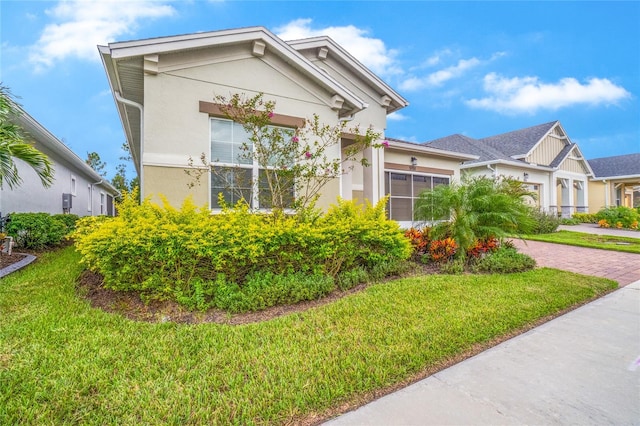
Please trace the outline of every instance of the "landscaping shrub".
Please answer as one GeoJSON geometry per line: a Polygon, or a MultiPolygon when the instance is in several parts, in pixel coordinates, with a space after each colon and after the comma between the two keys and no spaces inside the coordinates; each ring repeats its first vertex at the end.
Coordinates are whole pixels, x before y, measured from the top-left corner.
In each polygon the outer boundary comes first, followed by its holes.
{"type": "Polygon", "coordinates": [[[518,253],[515,249],[508,247],[502,247],[490,255],[489,255],[477,260],[476,262],[472,264],[472,270],[475,272],[500,273],[510,273],[526,271],[534,268],[536,264],[535,260],[526,254],[518,253]]]}
{"type": "Polygon", "coordinates": [[[545,234],[555,232],[560,224],[560,219],[554,214],[541,211],[537,209],[532,209],[530,215],[534,221],[534,225],[531,230],[531,234],[545,234]]]}
{"type": "Polygon", "coordinates": [[[69,231],[66,220],[61,219],[58,215],[53,216],[47,213],[12,213],[11,220],[6,227],[7,234],[13,237],[17,246],[29,249],[34,249],[38,250],[54,246],[60,244],[69,231]]]}
{"type": "Polygon", "coordinates": [[[599,226],[603,227],[637,229],[639,228],[640,214],[636,209],[623,206],[605,208],[597,212],[595,216],[598,222],[599,226]]]}
{"type": "Polygon", "coordinates": [[[577,218],[571,217],[573,218],[561,218],[560,220],[560,224],[563,225],[571,225],[569,226],[577,225],[581,223],[577,218]]]}
{"type": "Polygon", "coordinates": [[[573,213],[572,218],[577,220],[581,223],[597,223],[598,219],[596,218],[596,214],[590,213],[573,213]]]}
{"type": "Polygon", "coordinates": [[[439,269],[441,273],[453,275],[457,275],[462,274],[465,270],[465,263],[464,259],[459,258],[457,259],[452,259],[446,262],[441,262],[439,265],[439,269]]]}
{"type": "Polygon", "coordinates": [[[245,284],[241,286],[236,283],[230,283],[219,279],[216,283],[217,289],[214,303],[216,307],[233,313],[262,310],[272,306],[297,303],[301,301],[317,299],[328,294],[335,289],[334,279],[326,275],[298,273],[281,275],[270,272],[257,272],[247,277],[245,284]]]}
{"type": "MultiPolygon", "coordinates": [[[[385,219],[383,199],[378,205],[362,207],[342,199],[325,214],[307,219],[278,212],[270,214],[252,213],[246,205],[240,204],[233,209],[225,208],[220,214],[212,215],[208,209],[197,209],[189,200],[178,210],[166,204],[162,208],[146,200],[138,205],[133,194],[125,197],[119,208],[120,216],[106,220],[81,219],[74,237],[83,262],[90,269],[103,275],[105,286],[116,290],[133,290],[155,299],[172,299],[184,304],[202,309],[215,301],[216,306],[232,306],[236,309],[252,309],[276,301],[295,300],[299,297],[318,297],[327,287],[318,283],[319,277],[328,276],[332,281],[349,271],[361,269],[369,273],[380,274],[381,265],[408,258],[411,250],[410,243],[403,235],[396,222],[385,219]],[[257,277],[264,276],[313,276],[313,281],[301,281],[312,287],[308,293],[297,289],[292,296],[274,296],[257,277]],[[265,303],[249,302],[255,294],[264,293],[265,303]]],[[[279,282],[273,286],[289,286],[279,282]]]]}
{"type": "Polygon", "coordinates": [[[75,230],[77,221],[79,220],[79,216],[74,214],[56,214],[51,217],[64,223],[66,228],[65,236],[75,230]]]}

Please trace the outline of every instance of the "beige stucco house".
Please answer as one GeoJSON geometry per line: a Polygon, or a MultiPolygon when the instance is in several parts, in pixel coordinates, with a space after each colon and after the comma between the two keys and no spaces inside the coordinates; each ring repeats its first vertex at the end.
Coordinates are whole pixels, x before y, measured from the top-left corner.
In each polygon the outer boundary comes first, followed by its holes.
{"type": "Polygon", "coordinates": [[[640,206],[640,153],[600,158],[588,160],[591,167],[594,173],[594,177],[589,183],[589,204],[590,212],[594,213],[604,207],[615,206],[637,207],[640,206]]]}
{"type": "Polygon", "coordinates": [[[577,212],[586,212],[589,208],[589,195],[588,184],[590,179],[594,177],[593,171],[576,144],[572,143],[559,121],[556,121],[481,139],[476,139],[457,134],[426,143],[425,146],[476,155],[477,159],[466,161],[461,167],[462,173],[497,177],[502,176],[510,177],[526,184],[530,190],[537,194],[537,200],[530,200],[543,210],[568,217],[577,212]]]}
{"type": "MultiPolygon", "coordinates": [[[[189,188],[190,178],[186,173],[189,157],[197,158],[203,152],[211,167],[236,167],[239,172],[257,180],[260,172],[257,164],[240,164],[233,155],[233,148],[243,141],[242,132],[224,117],[213,99],[218,95],[229,97],[236,92],[250,97],[259,93],[276,104],[272,124],[292,128],[316,113],[324,124],[337,125],[342,121],[365,128],[370,127],[381,135],[380,144],[384,139],[387,115],[408,105],[405,99],[328,37],[321,37],[285,42],[262,26],[239,29],[112,43],[99,49],[140,180],[142,197],[164,194],[173,205],[178,205],[190,194],[199,205],[209,204],[215,210],[219,189],[211,178],[206,184],[189,188]]],[[[400,198],[414,196],[418,188],[397,190],[389,182],[400,175],[410,182],[459,177],[461,161],[477,158],[471,155],[399,141],[389,141],[386,148],[371,148],[362,153],[371,167],[354,164],[351,172],[338,177],[325,186],[318,204],[324,208],[339,197],[376,202],[386,194],[391,193],[391,217],[411,218],[400,198]]],[[[330,156],[339,159],[350,138],[346,135],[341,143],[333,147],[330,156]]],[[[260,209],[259,197],[253,196],[251,201],[253,208],[260,209]]],[[[257,184],[252,191],[260,191],[257,184]]]]}

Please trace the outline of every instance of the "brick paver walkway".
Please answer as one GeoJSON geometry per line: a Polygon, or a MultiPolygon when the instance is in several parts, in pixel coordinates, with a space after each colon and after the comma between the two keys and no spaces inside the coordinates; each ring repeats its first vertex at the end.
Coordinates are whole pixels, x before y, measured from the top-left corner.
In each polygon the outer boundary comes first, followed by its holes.
{"type": "Polygon", "coordinates": [[[534,258],[539,266],[566,270],[578,273],[608,278],[617,281],[620,286],[625,286],[636,281],[640,280],[640,254],[627,253],[571,246],[534,241],[513,240],[517,248],[522,252],[534,258]]]}

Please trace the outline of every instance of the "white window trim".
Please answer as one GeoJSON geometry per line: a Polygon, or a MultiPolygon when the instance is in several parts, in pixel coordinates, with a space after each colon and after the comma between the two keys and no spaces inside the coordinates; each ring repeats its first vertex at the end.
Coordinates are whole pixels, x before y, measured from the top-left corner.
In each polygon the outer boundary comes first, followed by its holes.
{"type": "Polygon", "coordinates": [[[71,175],[71,179],[70,186],[71,184],[70,192],[72,195],[73,196],[77,196],[77,180],[75,175],[71,175]]]}
{"type": "MultiPolygon", "coordinates": [[[[267,213],[273,210],[269,208],[259,208],[259,202],[259,176],[260,166],[258,162],[254,160],[252,164],[248,164],[220,162],[214,162],[211,157],[212,141],[212,126],[211,124],[213,120],[225,121],[235,123],[234,121],[226,118],[218,117],[209,117],[209,134],[208,141],[209,163],[210,168],[217,167],[252,169],[253,188],[252,189],[252,201],[250,206],[251,210],[258,212],[263,212],[267,213]]],[[[210,205],[213,205],[213,198],[211,180],[211,173],[210,171],[208,182],[208,189],[210,205]]],[[[217,213],[221,212],[221,209],[216,207],[210,209],[213,213],[217,213]]],[[[275,170],[275,167],[271,166],[267,166],[264,170],[275,170]]],[[[285,213],[293,213],[294,209],[285,209],[285,213]]],[[[288,129],[288,127],[282,126],[273,126],[276,127],[288,129]]],[[[296,198],[295,187],[294,189],[294,201],[296,198]]]]}
{"type": "MultiPolygon", "coordinates": [[[[448,180],[448,184],[450,185],[452,181],[452,176],[448,175],[434,173],[414,172],[416,171],[391,169],[385,168],[383,173],[384,185],[383,189],[385,196],[389,195],[389,202],[391,202],[391,198],[402,199],[407,199],[414,200],[411,205],[411,218],[410,222],[405,220],[401,221],[395,220],[398,222],[404,227],[408,227],[413,226],[414,221],[413,216],[414,202],[419,197],[413,196],[395,196],[389,192],[389,194],[386,193],[386,186],[387,184],[386,173],[393,173],[411,176],[411,193],[414,194],[414,187],[413,176],[421,176],[435,178],[443,178],[448,180]]],[[[388,211],[389,217],[391,217],[391,211],[388,211]]]]}

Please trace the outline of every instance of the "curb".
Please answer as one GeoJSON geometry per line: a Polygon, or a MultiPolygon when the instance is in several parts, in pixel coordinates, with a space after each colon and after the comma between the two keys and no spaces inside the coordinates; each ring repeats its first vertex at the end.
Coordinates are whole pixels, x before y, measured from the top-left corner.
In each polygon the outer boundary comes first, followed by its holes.
{"type": "Polygon", "coordinates": [[[1,278],[26,266],[34,261],[37,257],[32,255],[23,253],[13,253],[16,254],[21,254],[25,256],[25,258],[1,270],[0,271],[0,278],[1,278]]]}

